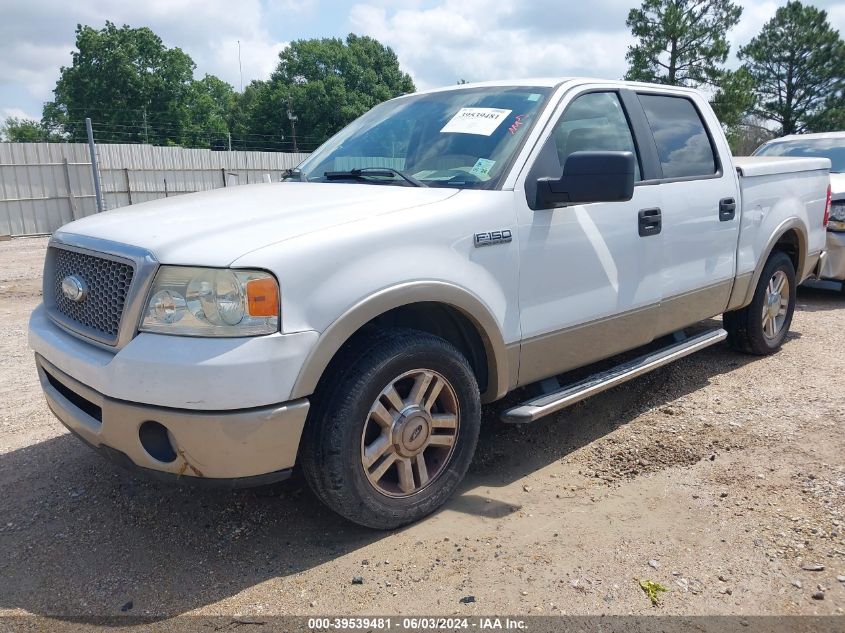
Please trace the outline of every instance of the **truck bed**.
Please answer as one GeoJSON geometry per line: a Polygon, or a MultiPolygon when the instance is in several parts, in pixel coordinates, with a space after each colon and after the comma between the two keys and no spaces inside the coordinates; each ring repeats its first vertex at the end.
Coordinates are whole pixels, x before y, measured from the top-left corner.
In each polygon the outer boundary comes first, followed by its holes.
{"type": "Polygon", "coordinates": [[[823,220],[829,177],[830,160],[823,158],[764,157],[734,157],[734,164],[737,171],[741,196],[741,222],[737,256],[737,277],[750,274],[770,246],[769,237],[783,232],[776,230],[789,218],[800,218],[807,229],[805,252],[808,256],[801,270],[796,270],[796,276],[801,282],[811,273],[819,254],[825,246],[825,231],[823,220]]]}
{"type": "Polygon", "coordinates": [[[740,176],[745,177],[763,176],[829,169],[831,164],[827,158],[809,158],[779,157],[761,156],[759,157],[734,157],[734,164],[740,176]]]}

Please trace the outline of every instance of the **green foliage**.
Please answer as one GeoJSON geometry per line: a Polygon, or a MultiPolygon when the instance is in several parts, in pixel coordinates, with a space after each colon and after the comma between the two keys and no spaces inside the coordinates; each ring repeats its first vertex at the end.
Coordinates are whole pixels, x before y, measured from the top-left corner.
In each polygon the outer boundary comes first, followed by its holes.
{"type": "Polygon", "coordinates": [[[659,606],[659,594],[668,591],[666,587],[656,582],[649,580],[644,580],[640,579],[638,582],[640,587],[647,595],[653,606],[659,606]]]}
{"type": "Polygon", "coordinates": [[[630,80],[695,87],[705,84],[716,84],[722,76],[721,66],[725,63],[730,50],[725,34],[740,20],[742,8],[730,0],[645,0],[640,8],[630,10],[626,23],[638,41],[628,49],[627,57],[630,66],[625,78],[630,80]]]}
{"type": "Polygon", "coordinates": [[[826,100],[823,109],[808,119],[807,128],[807,132],[818,132],[841,131],[845,130],[845,88],[842,88],[832,95],[826,100]]]}
{"type": "Polygon", "coordinates": [[[237,94],[231,85],[212,75],[207,75],[201,80],[192,82],[185,106],[188,114],[188,120],[182,131],[182,144],[193,147],[210,147],[216,149],[224,149],[228,147],[228,140],[234,108],[237,101],[237,94]]]}
{"type": "Polygon", "coordinates": [[[239,148],[247,149],[262,141],[278,139],[279,147],[289,150],[293,147],[291,139],[291,127],[287,116],[289,92],[278,82],[256,80],[250,83],[238,98],[232,118],[232,134],[244,140],[239,148]]]}
{"type": "Polygon", "coordinates": [[[757,84],[757,102],[755,113],[767,120],[777,123],[783,135],[806,131],[827,129],[843,125],[843,109],[842,92],[845,85],[845,44],[837,32],[828,22],[826,12],[793,0],[777,10],[775,15],[749,44],[739,50],[739,57],[757,84]]]}
{"type": "MultiPolygon", "coordinates": [[[[292,149],[293,124],[297,127],[299,148],[312,149],[379,102],[415,90],[409,75],[401,71],[395,53],[372,38],[351,34],[345,39],[315,39],[295,41],[281,53],[277,69],[268,81],[252,81],[240,95],[229,84],[211,75],[194,81],[195,62],[179,48],[168,48],[149,28],[118,27],[108,21],[102,30],[78,25],[71,66],[62,68],[52,102],[45,104],[41,128],[33,122],[25,131],[32,136],[41,130],[62,129],[69,140],[85,141],[85,117],[91,117],[98,142],[132,142],[227,149],[231,133],[233,149],[292,149]]],[[[25,130],[18,125],[12,132],[21,136],[25,130]]]]}
{"type": "Polygon", "coordinates": [[[722,71],[719,87],[711,103],[717,116],[722,124],[729,129],[740,125],[749,111],[753,108],[755,101],[754,93],[755,87],[755,81],[747,69],[741,68],[736,71],[722,71]]]}
{"type": "Polygon", "coordinates": [[[80,141],[85,139],[84,119],[89,116],[95,124],[95,136],[99,142],[142,142],[160,145],[183,145],[195,147],[224,147],[228,144],[229,120],[236,102],[236,94],[230,85],[209,74],[200,80],[193,80],[195,65],[192,59],[179,48],[169,48],[148,28],[118,27],[108,21],[101,30],[79,25],[76,30],[76,50],[72,54],[72,66],[63,67],[54,91],[55,99],[44,106],[43,125],[62,128],[71,140],[80,141]]]}
{"type": "Polygon", "coordinates": [[[12,117],[8,117],[0,127],[0,141],[19,142],[59,142],[64,140],[62,136],[52,131],[40,122],[31,120],[12,117]]]}
{"type": "Polygon", "coordinates": [[[236,117],[240,124],[254,133],[268,134],[284,132],[288,138],[293,132],[288,112],[297,117],[295,124],[300,136],[298,145],[309,149],[318,145],[356,118],[380,102],[415,90],[414,85],[409,75],[401,71],[396,55],[390,48],[369,37],[350,34],[345,41],[337,38],[298,40],[281,52],[279,65],[268,82],[253,82],[244,92],[236,117]]]}

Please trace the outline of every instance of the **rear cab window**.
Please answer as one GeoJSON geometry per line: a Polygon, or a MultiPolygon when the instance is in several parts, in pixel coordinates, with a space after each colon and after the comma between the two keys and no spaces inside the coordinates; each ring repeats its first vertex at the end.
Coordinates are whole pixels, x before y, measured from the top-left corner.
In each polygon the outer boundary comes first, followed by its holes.
{"type": "Polygon", "coordinates": [[[650,128],[653,134],[664,179],[711,177],[719,173],[719,165],[713,145],[704,122],[693,102],[685,97],[647,94],[637,94],[644,111],[650,128]]]}

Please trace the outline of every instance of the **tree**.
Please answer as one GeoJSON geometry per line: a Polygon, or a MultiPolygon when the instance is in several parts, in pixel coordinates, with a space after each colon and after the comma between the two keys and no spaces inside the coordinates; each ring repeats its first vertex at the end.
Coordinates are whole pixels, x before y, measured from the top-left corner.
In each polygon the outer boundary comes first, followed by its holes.
{"type": "Polygon", "coordinates": [[[719,87],[711,102],[713,108],[721,123],[729,130],[744,123],[746,116],[754,106],[755,100],[754,92],[755,86],[754,79],[746,68],[741,68],[736,71],[722,71],[719,87]]]}
{"type": "Polygon", "coordinates": [[[8,117],[0,128],[0,140],[12,142],[58,142],[64,140],[60,135],[52,131],[46,127],[40,122],[32,120],[13,117],[8,117]]]}
{"type": "Polygon", "coordinates": [[[807,131],[822,126],[836,124],[836,95],[841,93],[845,84],[845,43],[828,22],[826,12],[793,0],[776,11],[775,17],[765,24],[761,32],[739,51],[739,56],[756,83],[757,104],[754,112],[766,120],[778,123],[782,135],[807,131]]]}
{"type": "Polygon", "coordinates": [[[187,109],[189,119],[183,131],[182,143],[194,147],[208,147],[216,149],[228,149],[228,138],[231,127],[231,121],[237,98],[234,88],[229,84],[214,76],[208,74],[201,80],[192,82],[188,96],[187,109]]]}
{"type": "Polygon", "coordinates": [[[738,124],[730,126],[727,132],[727,139],[734,156],[747,156],[764,143],[776,137],[775,133],[765,125],[766,122],[753,115],[746,115],[738,124]]]}
{"type": "Polygon", "coordinates": [[[253,87],[248,107],[240,111],[251,133],[291,137],[293,132],[289,114],[295,116],[299,147],[312,148],[320,144],[347,124],[380,102],[416,90],[410,76],[402,71],[394,51],[370,37],[351,34],[344,40],[336,38],[297,40],[280,53],[280,61],[269,81],[251,84],[243,96],[253,87]]]}
{"type": "Polygon", "coordinates": [[[640,8],[630,10],[626,23],[638,41],[629,48],[626,57],[630,65],[625,79],[673,85],[698,87],[703,84],[716,85],[722,76],[722,67],[731,51],[725,34],[738,23],[743,9],[729,0],[645,0],[640,8]]]}
{"type": "Polygon", "coordinates": [[[72,54],[72,65],[62,68],[54,92],[55,100],[44,105],[43,124],[64,129],[71,140],[85,140],[84,118],[89,117],[94,121],[96,140],[104,142],[147,142],[160,145],[183,144],[205,147],[228,134],[228,113],[223,111],[233,103],[234,93],[232,87],[212,76],[194,82],[195,63],[181,48],[167,48],[159,37],[148,28],[118,27],[108,21],[101,30],[78,24],[76,31],[76,50],[72,54]]]}
{"type": "Polygon", "coordinates": [[[823,108],[819,113],[813,116],[808,119],[807,128],[807,132],[819,132],[840,131],[845,130],[845,85],[827,99],[823,108]]]}
{"type": "Polygon", "coordinates": [[[287,87],[278,82],[254,80],[245,88],[243,93],[238,96],[232,117],[232,133],[237,139],[237,149],[293,150],[292,137],[290,133],[290,123],[287,117],[289,94],[287,87]]]}

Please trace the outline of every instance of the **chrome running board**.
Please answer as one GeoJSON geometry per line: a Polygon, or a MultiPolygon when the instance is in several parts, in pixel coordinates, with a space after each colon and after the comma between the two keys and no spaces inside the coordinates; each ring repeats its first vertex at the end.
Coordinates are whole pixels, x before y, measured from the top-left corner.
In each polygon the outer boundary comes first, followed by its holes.
{"type": "Polygon", "coordinates": [[[626,362],[550,393],[536,397],[502,413],[501,418],[505,423],[523,424],[531,422],[630,380],[689,355],[695,352],[723,341],[727,338],[727,332],[720,327],[697,335],[657,351],[626,362]]]}

